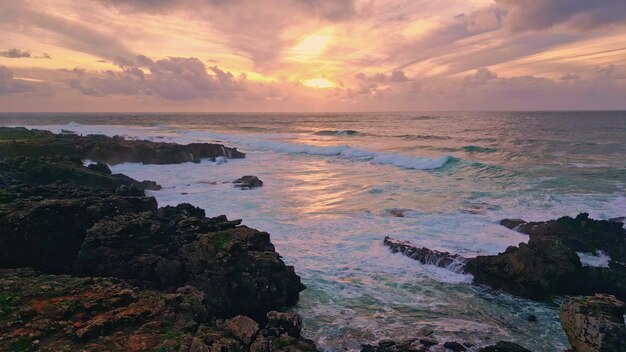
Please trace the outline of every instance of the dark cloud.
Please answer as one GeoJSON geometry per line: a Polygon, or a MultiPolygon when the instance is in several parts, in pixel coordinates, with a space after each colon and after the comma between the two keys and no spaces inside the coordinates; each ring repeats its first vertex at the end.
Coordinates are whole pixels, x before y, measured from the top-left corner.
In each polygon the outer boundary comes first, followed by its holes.
{"type": "Polygon", "coordinates": [[[361,72],[356,74],[355,77],[357,80],[375,82],[381,83],[384,82],[405,82],[410,80],[406,75],[404,71],[400,70],[394,70],[391,74],[387,75],[383,73],[376,73],[370,76],[368,76],[361,72]]]}
{"type": "Polygon", "coordinates": [[[198,59],[177,57],[154,61],[144,55],[131,58],[118,57],[113,61],[122,69],[118,71],[108,71],[97,73],[90,73],[81,79],[72,79],[67,81],[68,85],[86,95],[94,96],[117,95],[156,95],[169,100],[209,99],[230,97],[245,89],[245,77],[235,77],[232,73],[222,70],[216,66],[208,67],[198,59]]]}
{"type": "Polygon", "coordinates": [[[0,56],[8,58],[31,58],[33,57],[30,51],[18,49],[16,48],[11,48],[13,49],[9,49],[6,51],[0,51],[0,56]]]}
{"type": "Polygon", "coordinates": [[[622,0],[496,0],[496,3],[507,9],[506,25],[513,31],[543,30],[557,25],[564,24],[583,30],[589,30],[612,24],[623,24],[626,19],[626,1],[622,0]]]}
{"type": "Polygon", "coordinates": [[[34,85],[26,81],[15,79],[12,71],[4,66],[0,66],[0,95],[9,95],[13,94],[22,93],[34,90],[34,85]]]}
{"type": "Polygon", "coordinates": [[[85,75],[86,71],[84,68],[74,67],[76,68],[70,69],[59,69],[58,71],[62,72],[71,73],[81,77],[85,75]]]}
{"type": "Polygon", "coordinates": [[[580,75],[573,73],[567,73],[558,78],[562,81],[574,81],[579,80],[581,79],[580,75]]]}

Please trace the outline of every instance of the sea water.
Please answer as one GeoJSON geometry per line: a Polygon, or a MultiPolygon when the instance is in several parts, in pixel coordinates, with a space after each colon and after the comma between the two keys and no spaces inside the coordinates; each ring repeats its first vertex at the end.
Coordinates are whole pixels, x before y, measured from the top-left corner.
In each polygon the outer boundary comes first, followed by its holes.
{"type": "Polygon", "coordinates": [[[432,328],[441,339],[477,343],[511,340],[536,351],[559,351],[568,345],[558,319],[558,301],[539,303],[472,285],[470,276],[418,262],[389,251],[382,243],[384,236],[410,241],[419,246],[471,256],[500,253],[508,246],[528,241],[526,236],[498,225],[500,219],[510,217],[539,221],[588,211],[593,218],[604,219],[626,215],[626,112],[535,112],[438,113],[241,114],[0,114],[0,124],[28,126],[55,131],[68,130],[81,134],[119,135],[162,142],[218,142],[245,152],[246,158],[171,165],[120,164],[112,166],[113,172],[120,172],[140,180],[156,180],[164,189],[150,193],[163,206],[186,202],[204,208],[209,216],[225,214],[231,219],[242,218],[247,225],[270,233],[273,242],[287,264],[293,265],[307,287],[294,310],[304,316],[304,334],[328,351],[358,350],[362,344],[385,338],[414,338],[423,327],[432,328]],[[264,181],[264,187],[242,192],[230,182],[244,175],[255,175],[264,181]],[[528,322],[528,314],[536,315],[538,322],[528,322]],[[401,211],[405,217],[393,216],[401,211]]]}

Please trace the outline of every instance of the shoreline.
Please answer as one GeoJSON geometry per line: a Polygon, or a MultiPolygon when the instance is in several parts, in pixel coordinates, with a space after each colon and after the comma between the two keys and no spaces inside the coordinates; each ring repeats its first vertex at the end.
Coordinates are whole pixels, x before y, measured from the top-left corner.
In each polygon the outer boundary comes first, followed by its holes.
{"type": "MultiPolygon", "coordinates": [[[[104,178],[104,179],[108,178],[106,176],[106,170],[102,169],[95,168],[88,169],[90,168],[84,168],[81,163],[81,165],[80,166],[76,165],[72,165],[71,170],[73,174],[74,179],[72,180],[65,179],[65,181],[75,182],[78,181],[79,183],[82,182],[92,183],[96,182],[97,183],[101,181],[96,181],[96,179],[100,180],[104,178]],[[84,177],[79,174],[83,173],[87,175],[90,175],[90,177],[84,177]],[[97,178],[93,175],[97,175],[101,177],[97,178]]],[[[124,220],[118,225],[106,224],[100,227],[104,227],[104,230],[101,231],[103,234],[99,236],[105,236],[106,239],[107,234],[107,230],[116,226],[120,226],[124,227],[124,225],[129,221],[124,220]]],[[[54,162],[47,161],[47,164],[42,166],[42,170],[45,171],[51,167],[51,165],[57,166],[59,164],[59,160],[55,160],[54,162]]],[[[132,193],[135,191],[130,191],[129,195],[128,193],[120,196],[127,197],[137,197],[139,193],[132,193]]],[[[110,272],[107,272],[107,276],[120,276],[119,272],[114,271],[112,272],[116,275],[111,275],[112,271],[108,271],[110,272]]],[[[50,175],[46,175],[44,171],[44,175],[47,177],[46,182],[50,182],[50,175]]],[[[61,166],[65,167],[65,169],[63,169],[63,173],[67,171],[67,165],[63,165],[61,162],[61,166]]],[[[114,266],[115,262],[110,264],[105,264],[104,267],[108,267],[110,268],[112,264],[114,266]]],[[[33,195],[37,192],[41,192],[42,190],[43,189],[38,189],[33,191],[33,195]]],[[[38,155],[37,158],[44,157],[44,159],[50,155],[43,155],[45,156],[38,155]]],[[[183,211],[190,212],[194,212],[194,210],[192,209],[183,210],[183,211]]],[[[57,173],[53,178],[59,176],[57,175],[62,175],[62,173],[57,173]]],[[[98,234],[93,235],[98,239],[98,234]]],[[[22,163],[23,165],[23,160],[18,166],[17,164],[18,168],[22,163]]],[[[9,158],[15,158],[16,156],[12,156],[9,158]]],[[[56,181],[59,179],[55,179],[52,181],[56,181]]],[[[147,219],[151,221],[155,219],[147,219]]],[[[114,244],[114,246],[110,248],[116,248],[114,244]]],[[[117,234],[121,233],[118,230],[117,234]]],[[[173,207],[165,207],[168,208],[168,209],[173,207]]],[[[92,231],[92,235],[95,232],[93,231],[92,231]]],[[[17,156],[17,158],[20,158],[20,156],[17,156]]],[[[68,160],[64,160],[65,163],[68,160]]],[[[128,219],[132,219],[132,215],[131,217],[128,219]]],[[[107,253],[111,253],[109,250],[107,253]]],[[[51,192],[50,188],[48,191],[51,192]]],[[[157,220],[157,222],[162,220],[157,220]]],[[[99,263],[96,267],[100,265],[99,263]]],[[[44,188],[46,187],[42,187],[40,188],[44,188]]],[[[58,189],[54,191],[58,191],[58,189]]],[[[117,192],[116,190],[114,193],[117,192]]],[[[42,149],[37,149],[40,150],[42,149]]],[[[106,160],[101,160],[104,161],[106,160]]],[[[65,192],[67,191],[62,191],[65,192]]],[[[165,220],[168,221],[170,220],[165,220]]],[[[121,269],[116,269],[119,270],[121,269]]]]}

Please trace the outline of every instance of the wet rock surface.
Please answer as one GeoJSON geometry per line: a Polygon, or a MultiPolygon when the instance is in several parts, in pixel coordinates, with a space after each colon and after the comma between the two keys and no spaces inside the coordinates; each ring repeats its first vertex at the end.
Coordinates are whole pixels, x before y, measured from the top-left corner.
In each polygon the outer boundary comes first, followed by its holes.
{"type": "Polygon", "coordinates": [[[453,271],[462,271],[467,262],[467,259],[459,255],[433,250],[423,247],[417,247],[407,241],[396,240],[389,237],[385,237],[383,243],[390,248],[393,253],[401,253],[412,259],[416,260],[424,264],[429,264],[444,268],[447,268],[453,271]]]}
{"type": "Polygon", "coordinates": [[[519,345],[512,342],[502,341],[498,342],[494,345],[482,347],[477,346],[471,343],[461,343],[454,341],[447,341],[443,342],[438,340],[431,332],[421,335],[415,338],[401,341],[387,340],[380,340],[377,345],[363,345],[360,352],[413,352],[444,351],[463,352],[467,351],[490,352],[532,352],[519,345]]]}
{"type": "Polygon", "coordinates": [[[229,158],[244,158],[245,154],[240,152],[235,148],[229,148],[220,144],[200,143],[193,143],[185,145],[141,140],[129,140],[119,136],[110,137],[99,135],[80,136],[72,134],[55,134],[47,131],[0,127],[0,156],[26,156],[37,157],[53,155],[62,155],[77,158],[88,159],[102,163],[115,164],[130,162],[149,164],[170,164],[186,162],[198,162],[204,158],[224,157],[229,158]]]}
{"type": "Polygon", "coordinates": [[[256,176],[252,176],[248,175],[240,178],[234,181],[233,182],[235,186],[243,190],[249,190],[254,188],[261,187],[263,186],[263,182],[256,176]]]}
{"type": "Polygon", "coordinates": [[[560,307],[560,318],[562,326],[567,335],[574,352],[606,352],[610,351],[621,352],[626,351],[626,326],[624,322],[624,314],[626,314],[626,305],[613,296],[601,294],[597,294],[593,296],[581,297],[567,297],[560,307]]]}

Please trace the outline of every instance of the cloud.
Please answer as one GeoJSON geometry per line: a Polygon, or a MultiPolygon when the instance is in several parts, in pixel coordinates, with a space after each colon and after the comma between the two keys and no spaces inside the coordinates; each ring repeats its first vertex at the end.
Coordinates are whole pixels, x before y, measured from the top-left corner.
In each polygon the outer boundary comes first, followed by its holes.
{"type": "Polygon", "coordinates": [[[490,81],[498,78],[498,75],[494,72],[493,72],[486,68],[480,68],[475,71],[475,74],[465,77],[464,82],[467,85],[483,85],[490,81]]]}
{"type": "Polygon", "coordinates": [[[216,66],[206,67],[204,63],[196,58],[173,57],[155,61],[145,56],[141,55],[131,59],[122,57],[118,57],[113,61],[122,69],[118,71],[109,71],[86,74],[82,71],[74,72],[83,78],[77,79],[72,79],[65,81],[69,86],[85,95],[94,96],[119,95],[155,95],[168,100],[180,100],[203,99],[228,98],[245,89],[245,76],[235,77],[232,73],[222,70],[216,66]]]}
{"type": "Polygon", "coordinates": [[[42,37],[63,47],[105,58],[121,55],[129,56],[134,55],[122,42],[118,35],[99,30],[89,23],[83,23],[78,20],[60,16],[40,10],[40,6],[34,5],[23,0],[16,0],[12,1],[3,1],[0,5],[0,27],[13,32],[17,32],[36,37],[42,37]]]}
{"type": "Polygon", "coordinates": [[[506,26],[515,32],[534,30],[542,30],[563,24],[582,30],[589,30],[613,24],[623,24],[626,19],[626,1],[622,0],[496,0],[497,4],[507,9],[506,26]]]}
{"type": "Polygon", "coordinates": [[[606,66],[596,66],[595,68],[595,72],[596,76],[598,79],[607,80],[615,80],[626,79],[626,75],[617,71],[615,66],[616,65],[613,64],[606,66]]]}
{"type": "Polygon", "coordinates": [[[13,48],[6,51],[0,51],[0,56],[8,58],[31,58],[32,56],[30,51],[27,51],[15,48],[13,48]]]}
{"type": "Polygon", "coordinates": [[[12,71],[4,66],[0,66],[0,95],[9,95],[26,92],[34,90],[34,85],[22,80],[15,79],[12,71]]]}
{"type": "Polygon", "coordinates": [[[410,80],[406,75],[404,71],[400,70],[394,70],[391,74],[387,75],[383,73],[376,73],[370,76],[368,76],[361,72],[356,74],[355,77],[357,80],[375,82],[380,82],[378,83],[387,82],[405,82],[410,80]]]}

